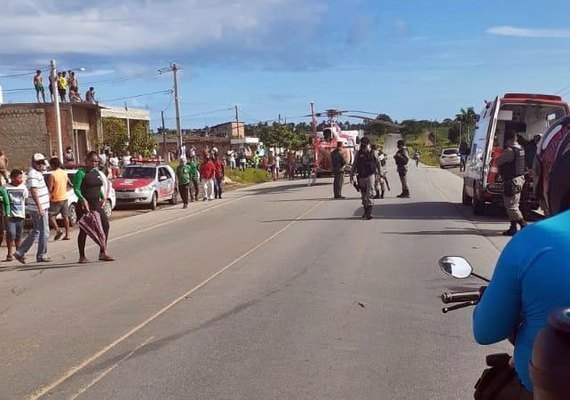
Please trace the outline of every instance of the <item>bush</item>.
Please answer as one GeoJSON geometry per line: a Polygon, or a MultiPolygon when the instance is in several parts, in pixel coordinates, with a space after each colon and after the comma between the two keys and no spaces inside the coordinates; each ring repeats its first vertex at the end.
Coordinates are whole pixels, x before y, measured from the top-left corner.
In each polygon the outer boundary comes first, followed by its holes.
{"type": "Polygon", "coordinates": [[[226,176],[230,179],[235,182],[244,183],[260,183],[268,181],[270,177],[269,173],[265,170],[252,168],[248,168],[243,171],[236,169],[226,169],[226,176]]]}

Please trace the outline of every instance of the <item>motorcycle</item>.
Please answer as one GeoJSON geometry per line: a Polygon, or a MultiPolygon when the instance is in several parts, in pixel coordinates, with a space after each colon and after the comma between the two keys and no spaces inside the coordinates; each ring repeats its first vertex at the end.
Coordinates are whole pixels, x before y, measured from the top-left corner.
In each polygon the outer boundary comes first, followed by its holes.
{"type": "MultiPolygon", "coordinates": [[[[549,316],[547,326],[540,331],[534,342],[532,360],[529,367],[531,376],[534,386],[534,392],[527,398],[537,400],[565,400],[570,399],[570,338],[570,308],[553,311],[549,316]]],[[[517,375],[510,365],[510,355],[504,353],[488,355],[486,359],[487,364],[490,368],[485,370],[475,386],[475,399],[494,399],[508,381],[517,375]]],[[[439,265],[444,274],[457,279],[465,279],[471,276],[476,277],[487,283],[491,281],[486,278],[473,272],[473,268],[467,260],[462,257],[452,256],[447,256],[439,259],[439,265]]],[[[475,305],[479,302],[487,286],[481,286],[479,290],[459,292],[443,292],[440,300],[445,304],[458,303],[452,306],[441,308],[443,313],[475,305]]],[[[508,340],[514,343],[513,337],[508,340]]]]}

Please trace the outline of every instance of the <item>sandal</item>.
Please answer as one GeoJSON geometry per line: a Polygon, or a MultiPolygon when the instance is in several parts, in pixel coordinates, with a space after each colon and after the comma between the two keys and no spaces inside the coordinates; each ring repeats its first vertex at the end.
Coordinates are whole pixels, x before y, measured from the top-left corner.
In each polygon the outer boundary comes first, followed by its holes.
{"type": "Polygon", "coordinates": [[[115,261],[115,258],[109,255],[105,254],[100,254],[99,257],[99,261],[115,261]]]}
{"type": "Polygon", "coordinates": [[[71,240],[71,238],[67,236],[66,236],[61,240],[71,240]]]}
{"type": "Polygon", "coordinates": [[[62,231],[58,231],[55,236],[54,239],[54,241],[56,241],[60,239],[63,235],[63,232],[62,231]]]}
{"type": "Polygon", "coordinates": [[[13,261],[13,256],[11,255],[7,255],[5,261],[8,262],[13,261]]]}
{"type": "Polygon", "coordinates": [[[80,257],[79,261],[77,262],[81,264],[85,264],[90,263],[90,260],[85,257],[80,257]]]}

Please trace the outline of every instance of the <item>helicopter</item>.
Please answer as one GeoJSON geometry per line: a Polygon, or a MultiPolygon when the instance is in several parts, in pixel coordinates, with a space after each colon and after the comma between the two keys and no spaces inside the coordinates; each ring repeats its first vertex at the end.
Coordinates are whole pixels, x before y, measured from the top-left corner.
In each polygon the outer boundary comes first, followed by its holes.
{"type": "Polygon", "coordinates": [[[351,118],[357,118],[362,120],[369,124],[380,124],[395,129],[401,128],[401,125],[375,118],[357,114],[377,115],[379,114],[362,111],[329,109],[322,112],[314,112],[314,106],[311,102],[311,114],[313,126],[313,135],[315,174],[318,176],[332,174],[331,157],[331,153],[337,146],[337,142],[342,142],[344,146],[342,150],[347,166],[352,165],[357,147],[364,132],[356,130],[343,131],[337,121],[337,118],[342,115],[351,118]],[[322,131],[317,132],[317,122],[316,118],[327,117],[325,125],[322,131]]]}

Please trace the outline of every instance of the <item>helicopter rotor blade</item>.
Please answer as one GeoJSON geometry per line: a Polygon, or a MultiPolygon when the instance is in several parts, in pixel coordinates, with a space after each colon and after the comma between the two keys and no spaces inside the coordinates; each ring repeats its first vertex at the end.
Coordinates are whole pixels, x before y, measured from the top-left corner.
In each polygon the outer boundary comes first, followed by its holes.
{"type": "Polygon", "coordinates": [[[371,115],[375,115],[376,116],[380,114],[378,113],[369,112],[365,111],[352,110],[348,110],[344,112],[358,113],[371,115]]]}
{"type": "Polygon", "coordinates": [[[395,128],[400,128],[403,126],[388,121],[372,118],[362,116],[352,115],[347,115],[347,117],[362,119],[364,121],[368,123],[375,124],[379,124],[395,128]]]}

